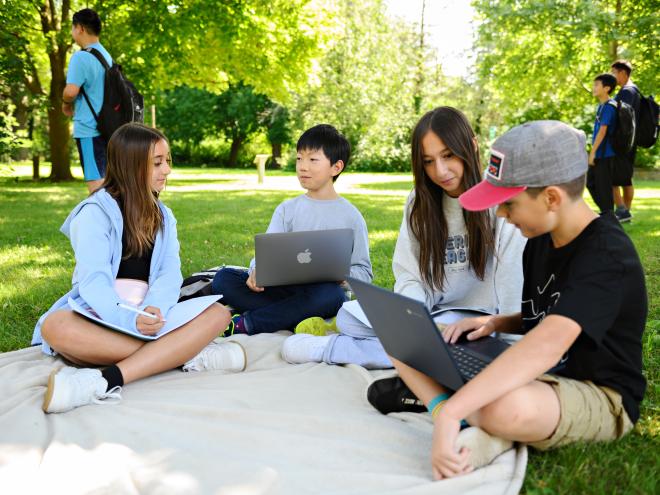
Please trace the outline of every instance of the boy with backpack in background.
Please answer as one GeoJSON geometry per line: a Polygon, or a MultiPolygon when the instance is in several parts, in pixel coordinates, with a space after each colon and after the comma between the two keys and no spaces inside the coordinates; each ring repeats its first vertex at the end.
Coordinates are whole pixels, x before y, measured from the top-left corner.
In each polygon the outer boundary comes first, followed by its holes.
{"type": "Polygon", "coordinates": [[[110,67],[113,63],[112,58],[100,42],[99,37],[102,27],[101,21],[97,13],[91,9],[82,9],[74,14],[72,20],[72,39],[82,48],[71,56],[67,73],[67,79],[62,98],[62,111],[66,116],[73,117],[75,139],[85,180],[90,193],[100,187],[105,174],[107,141],[100,134],[93,111],[100,112],[104,97],[104,82],[105,70],[94,55],[84,50],[91,48],[98,50],[103,56],[110,67]],[[81,91],[83,87],[92,108],[85,100],[81,91]]]}
{"type": "Polygon", "coordinates": [[[618,80],[611,74],[606,73],[598,75],[594,80],[592,94],[600,101],[597,109],[592,140],[592,148],[588,159],[589,169],[587,175],[587,187],[601,214],[614,210],[614,204],[612,190],[612,176],[615,165],[615,152],[612,146],[611,139],[616,123],[616,103],[610,97],[616,86],[618,80]]]}
{"type": "Polygon", "coordinates": [[[62,98],[62,111],[66,116],[73,117],[74,125],[74,135],[86,183],[90,193],[100,187],[105,176],[107,143],[115,129],[128,122],[143,122],[143,98],[129,81],[125,79],[121,71],[121,66],[114,64],[111,56],[99,41],[102,24],[99,15],[91,9],[86,8],[74,13],[72,20],[72,39],[82,48],[71,56],[67,73],[67,79],[62,98]]]}
{"type": "Polygon", "coordinates": [[[630,211],[634,194],[632,180],[634,163],[638,146],[649,148],[653,147],[658,138],[658,118],[660,110],[652,96],[645,97],[630,78],[633,68],[631,63],[626,60],[618,60],[611,65],[611,72],[615,77],[620,88],[615,97],[615,101],[626,103],[631,106],[634,111],[635,123],[635,137],[633,145],[629,151],[624,153],[617,153],[616,165],[613,171],[613,187],[614,201],[617,207],[615,213],[620,222],[626,222],[632,219],[630,211]],[[620,191],[620,185],[623,189],[623,197],[620,191]]]}
{"type": "MultiPolygon", "coordinates": [[[[617,155],[612,177],[614,202],[616,206],[615,214],[620,222],[629,222],[632,218],[630,211],[634,195],[634,188],[632,182],[637,145],[633,144],[632,148],[626,153],[621,153],[617,155]],[[623,196],[619,189],[623,188],[623,196]]],[[[639,123],[640,98],[641,94],[638,88],[630,79],[630,75],[633,69],[631,63],[625,60],[618,60],[611,65],[611,70],[620,88],[615,97],[615,101],[626,103],[632,107],[635,117],[635,124],[639,123]]]]}

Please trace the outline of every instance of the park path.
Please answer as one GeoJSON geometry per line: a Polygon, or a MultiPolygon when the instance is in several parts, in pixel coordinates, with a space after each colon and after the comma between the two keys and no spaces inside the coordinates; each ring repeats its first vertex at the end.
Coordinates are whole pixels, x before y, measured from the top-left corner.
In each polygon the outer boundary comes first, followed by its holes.
{"type": "MultiPolygon", "coordinates": [[[[301,187],[295,175],[278,175],[266,176],[263,184],[258,184],[256,173],[247,173],[243,174],[231,173],[226,174],[213,172],[189,174],[186,170],[175,171],[170,175],[170,182],[167,187],[169,190],[184,192],[209,191],[270,191],[274,190],[285,191],[300,191],[301,187]]],[[[407,196],[412,186],[412,179],[409,174],[353,173],[341,175],[336,184],[337,191],[341,194],[359,194],[397,196],[407,196]],[[390,189],[387,184],[393,184],[390,189]]]]}

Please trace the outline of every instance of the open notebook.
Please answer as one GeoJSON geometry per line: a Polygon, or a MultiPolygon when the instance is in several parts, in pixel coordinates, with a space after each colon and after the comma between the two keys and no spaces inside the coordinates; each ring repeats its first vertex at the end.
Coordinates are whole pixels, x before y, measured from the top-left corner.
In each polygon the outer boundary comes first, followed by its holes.
{"type": "MultiPolygon", "coordinates": [[[[146,341],[155,340],[180,327],[187,323],[200,314],[212,304],[220,299],[223,295],[211,295],[190,299],[175,305],[165,316],[167,321],[158,333],[152,336],[144,335],[135,330],[128,329],[108,322],[103,320],[91,312],[89,307],[83,307],[72,298],[68,298],[68,304],[73,311],[94,322],[105,327],[131,336],[146,341]]],[[[127,311],[118,307],[116,311],[127,311]]]]}
{"type": "MultiPolygon", "coordinates": [[[[490,314],[486,311],[463,307],[448,307],[434,310],[430,313],[434,321],[440,326],[445,326],[465,318],[490,314]]],[[[347,311],[365,325],[371,328],[372,326],[357,300],[353,300],[343,304],[342,308],[347,311]]]]}

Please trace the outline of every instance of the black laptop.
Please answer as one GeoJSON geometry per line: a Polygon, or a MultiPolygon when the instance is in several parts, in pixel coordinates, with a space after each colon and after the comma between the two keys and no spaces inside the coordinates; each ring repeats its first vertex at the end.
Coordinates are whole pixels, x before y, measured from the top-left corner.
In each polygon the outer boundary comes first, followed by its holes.
{"type": "Polygon", "coordinates": [[[347,278],[349,283],[374,330],[388,354],[436,380],[439,384],[456,391],[510,346],[497,337],[487,337],[472,342],[464,338],[454,345],[446,343],[427,309],[423,303],[352,278],[347,278]]]}

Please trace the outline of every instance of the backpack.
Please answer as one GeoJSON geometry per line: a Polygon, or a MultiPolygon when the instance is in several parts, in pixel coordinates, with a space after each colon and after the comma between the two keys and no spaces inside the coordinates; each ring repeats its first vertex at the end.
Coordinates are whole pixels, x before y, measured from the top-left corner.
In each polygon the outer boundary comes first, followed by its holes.
{"type": "Polygon", "coordinates": [[[623,155],[629,153],[633,148],[635,141],[636,126],[635,113],[633,107],[627,103],[620,101],[615,101],[611,100],[607,103],[611,105],[615,108],[615,124],[611,135],[608,131],[607,137],[614,151],[618,155],[623,155]]]}
{"type": "Polygon", "coordinates": [[[221,265],[197,272],[188,277],[183,280],[178,301],[179,302],[198,297],[211,295],[211,283],[217,272],[224,268],[247,269],[246,267],[227,265],[221,265]]]}
{"type": "Polygon", "coordinates": [[[143,122],[144,114],[144,102],[143,97],[129,80],[124,76],[120,65],[115,63],[110,67],[101,52],[94,48],[88,48],[84,50],[95,56],[105,69],[104,84],[104,95],[102,105],[98,115],[94,110],[83,86],[80,90],[88,105],[97,123],[97,129],[107,142],[116,129],[127,122],[143,122]]]}
{"type": "Polygon", "coordinates": [[[636,134],[636,145],[646,148],[652,148],[657,140],[659,131],[658,124],[660,109],[658,105],[655,101],[652,95],[646,97],[639,93],[640,99],[639,111],[636,134]]]}

